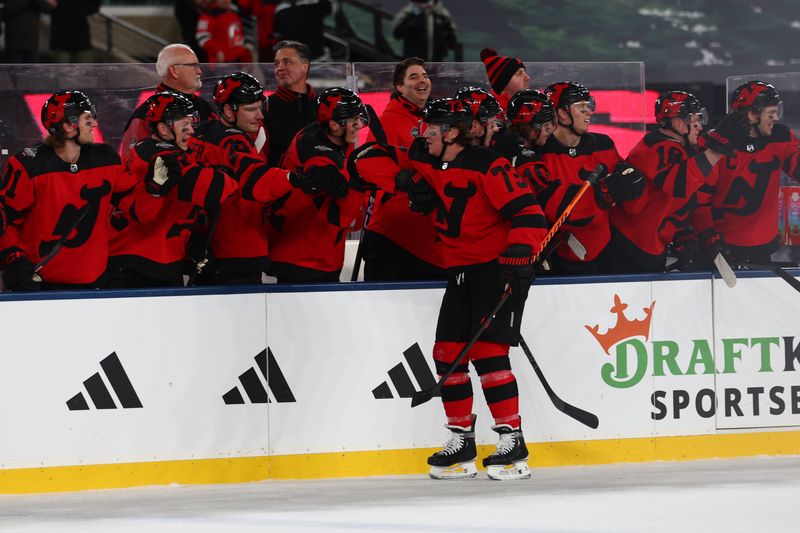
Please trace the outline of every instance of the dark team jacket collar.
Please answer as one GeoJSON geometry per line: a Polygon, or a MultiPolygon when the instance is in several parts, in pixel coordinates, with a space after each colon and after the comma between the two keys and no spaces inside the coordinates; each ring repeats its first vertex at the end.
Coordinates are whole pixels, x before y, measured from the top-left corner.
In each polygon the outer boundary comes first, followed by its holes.
{"type": "Polygon", "coordinates": [[[390,103],[401,107],[407,112],[415,116],[420,117],[422,116],[422,109],[417,106],[409,100],[397,92],[393,92],[390,98],[390,103]]]}
{"type": "Polygon", "coordinates": [[[313,87],[309,84],[306,84],[307,92],[305,93],[298,93],[290,90],[282,86],[279,86],[274,95],[281,100],[291,103],[301,99],[306,99],[312,102],[316,97],[313,87]]]}
{"type": "Polygon", "coordinates": [[[171,92],[183,95],[192,100],[195,100],[195,95],[190,93],[185,93],[176,89],[170,87],[163,83],[159,83],[156,88],[156,92],[171,92]]]}

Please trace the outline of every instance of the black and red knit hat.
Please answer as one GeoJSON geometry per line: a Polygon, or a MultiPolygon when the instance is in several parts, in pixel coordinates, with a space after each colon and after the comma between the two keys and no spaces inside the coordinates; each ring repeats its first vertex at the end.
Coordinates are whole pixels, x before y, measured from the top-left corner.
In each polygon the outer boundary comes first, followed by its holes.
{"type": "Polygon", "coordinates": [[[524,64],[520,59],[512,57],[499,56],[495,50],[491,48],[485,48],[480,52],[480,57],[485,66],[490,83],[493,91],[497,94],[501,93],[506,87],[513,76],[521,68],[525,68],[524,64]]]}

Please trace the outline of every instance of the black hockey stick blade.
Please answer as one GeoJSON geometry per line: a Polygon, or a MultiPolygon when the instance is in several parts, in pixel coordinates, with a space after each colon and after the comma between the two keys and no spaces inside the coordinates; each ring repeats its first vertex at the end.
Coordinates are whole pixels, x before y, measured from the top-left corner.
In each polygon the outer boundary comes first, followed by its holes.
{"type": "Polygon", "coordinates": [[[561,399],[552,389],[524,339],[520,335],[520,345],[538,377],[551,401],[556,408],[563,413],[581,423],[593,429],[597,429],[599,425],[599,420],[597,416],[584,410],[570,404],[561,399]]]}
{"type": "Polygon", "coordinates": [[[774,265],[764,265],[758,264],[746,263],[739,265],[741,267],[756,268],[770,271],[785,281],[800,293],[800,281],[784,270],[780,266],[774,265]]]}
{"type": "Polygon", "coordinates": [[[428,389],[423,389],[414,393],[412,397],[411,407],[412,408],[427,402],[440,392],[443,385],[446,380],[454,371],[459,364],[475,343],[489,326],[498,312],[506,302],[511,294],[511,288],[507,286],[492,310],[483,321],[480,326],[457,356],[454,361],[450,366],[441,376],[435,385],[428,389]]]}

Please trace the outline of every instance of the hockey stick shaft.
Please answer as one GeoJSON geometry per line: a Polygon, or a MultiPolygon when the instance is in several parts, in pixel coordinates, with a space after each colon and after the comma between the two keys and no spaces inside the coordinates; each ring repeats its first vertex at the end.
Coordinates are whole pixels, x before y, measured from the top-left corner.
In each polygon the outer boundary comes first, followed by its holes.
{"type": "Polygon", "coordinates": [[[714,258],[713,262],[722,279],[728,287],[733,288],[736,284],[737,278],[730,265],[722,254],[718,253],[714,258]]]}
{"type": "Polygon", "coordinates": [[[800,292],[800,281],[787,272],[779,266],[775,265],[767,265],[748,263],[738,265],[741,267],[756,268],[770,271],[785,281],[795,289],[800,292]]]}
{"type": "Polygon", "coordinates": [[[447,370],[442,374],[437,382],[433,387],[416,392],[412,397],[411,408],[415,407],[430,400],[436,393],[440,391],[444,383],[455,370],[475,343],[489,326],[496,315],[511,295],[511,287],[507,286],[492,310],[484,319],[480,326],[459,353],[456,358],[447,370]]]}
{"type": "Polygon", "coordinates": [[[553,390],[546,379],[540,367],[534,357],[524,338],[520,335],[520,345],[524,352],[552,403],[558,410],[590,428],[595,429],[599,426],[599,421],[597,416],[584,410],[570,404],[561,399],[553,390]]]}

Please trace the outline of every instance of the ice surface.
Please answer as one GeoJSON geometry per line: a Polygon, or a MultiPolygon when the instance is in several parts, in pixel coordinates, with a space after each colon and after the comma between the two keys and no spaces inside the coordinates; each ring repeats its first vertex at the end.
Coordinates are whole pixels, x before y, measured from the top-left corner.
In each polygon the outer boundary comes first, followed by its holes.
{"type": "Polygon", "coordinates": [[[274,481],[229,485],[153,487],[54,494],[0,496],[0,531],[29,532],[75,531],[88,532],[223,532],[388,531],[441,532],[445,531],[626,532],[742,531],[799,532],[798,507],[800,500],[800,457],[764,458],[534,469],[531,481],[490,482],[482,471],[476,480],[436,481],[420,476],[294,481],[274,481]]]}

